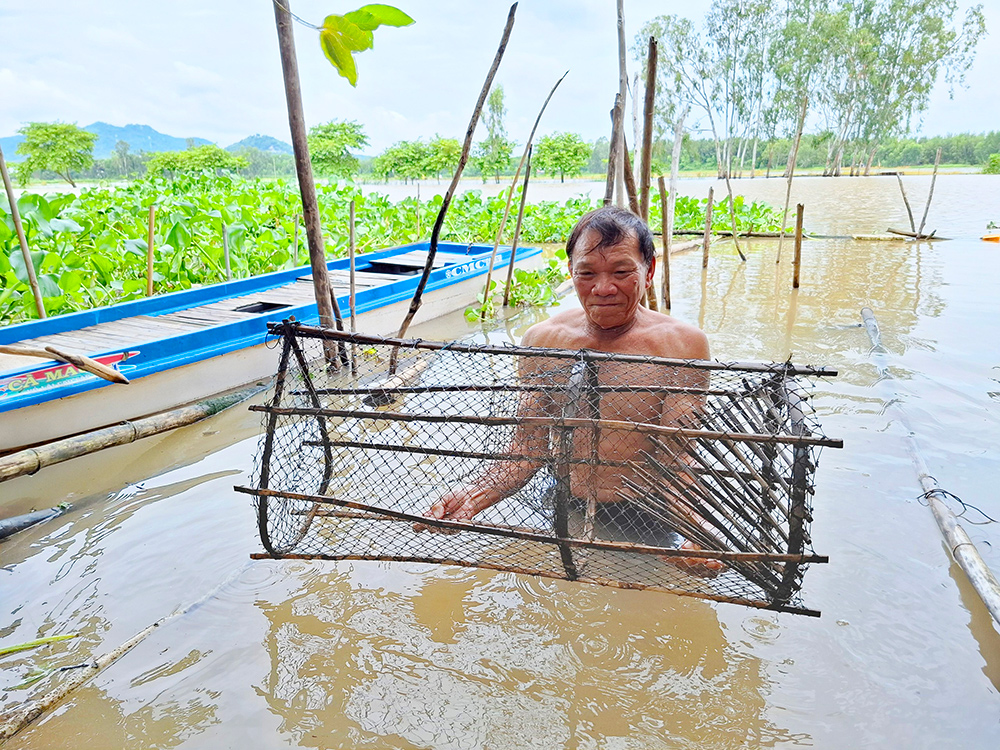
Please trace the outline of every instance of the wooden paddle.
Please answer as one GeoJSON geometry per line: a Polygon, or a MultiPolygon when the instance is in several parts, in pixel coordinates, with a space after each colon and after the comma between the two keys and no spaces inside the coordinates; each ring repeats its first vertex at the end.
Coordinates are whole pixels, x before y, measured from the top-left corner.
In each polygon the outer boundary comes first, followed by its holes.
{"type": "Polygon", "coordinates": [[[50,346],[42,348],[20,345],[0,345],[0,354],[8,354],[18,356],[28,356],[65,362],[111,382],[128,385],[129,381],[121,372],[83,355],[72,354],[50,346]]]}

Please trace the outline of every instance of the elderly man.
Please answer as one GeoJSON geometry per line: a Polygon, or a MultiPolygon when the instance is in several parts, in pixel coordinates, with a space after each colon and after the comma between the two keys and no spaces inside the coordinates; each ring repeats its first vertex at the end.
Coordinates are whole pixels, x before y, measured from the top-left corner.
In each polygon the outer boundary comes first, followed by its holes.
{"type": "MultiPolygon", "coordinates": [[[[530,328],[523,337],[522,346],[647,355],[684,359],[708,359],[708,339],[700,329],[642,306],[656,268],[653,236],[645,223],[629,211],[607,206],[584,215],[570,233],[567,244],[568,266],[581,307],[563,312],[530,328]]],[[[497,462],[469,484],[444,494],[428,511],[431,518],[465,521],[524,487],[540,465],[526,462],[497,462]]],[[[589,466],[576,464],[570,475],[570,490],[575,498],[596,497],[597,517],[606,526],[644,526],[663,526],[644,517],[641,510],[625,508],[616,495],[621,486],[621,466],[589,466]]],[[[617,420],[631,416],[633,421],[674,424],[698,408],[697,396],[667,396],[638,392],[629,394],[615,394],[601,403],[602,418],[606,407],[617,420]]],[[[626,462],[650,447],[647,438],[635,432],[603,430],[599,457],[626,462]]],[[[548,435],[540,428],[518,428],[511,453],[541,455],[547,450],[548,435]]],[[[701,575],[712,575],[721,569],[719,562],[674,557],[670,561],[701,575]]],[[[665,535],[654,530],[632,541],[662,545],[665,535]]],[[[538,407],[529,404],[521,409],[530,413],[538,407]]],[[[695,550],[696,546],[687,541],[681,547],[695,550]]]]}

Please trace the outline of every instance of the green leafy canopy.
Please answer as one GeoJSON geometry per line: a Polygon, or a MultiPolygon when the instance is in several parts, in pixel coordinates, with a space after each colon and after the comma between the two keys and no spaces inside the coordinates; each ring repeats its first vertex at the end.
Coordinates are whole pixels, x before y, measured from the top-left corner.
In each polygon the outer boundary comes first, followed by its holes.
{"type": "Polygon", "coordinates": [[[320,30],[320,43],[324,53],[340,74],[354,87],[357,83],[357,67],[353,56],[355,52],[361,52],[373,47],[373,31],[381,25],[402,27],[414,24],[414,19],[402,11],[392,6],[380,4],[370,4],[343,15],[330,15],[325,18],[320,30]]]}

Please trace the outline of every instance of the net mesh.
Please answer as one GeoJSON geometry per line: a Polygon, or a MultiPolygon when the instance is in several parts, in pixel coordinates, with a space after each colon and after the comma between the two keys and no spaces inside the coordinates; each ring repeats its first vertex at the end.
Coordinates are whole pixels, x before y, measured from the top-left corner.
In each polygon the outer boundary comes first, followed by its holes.
{"type": "Polygon", "coordinates": [[[260,407],[264,425],[251,486],[237,489],[255,495],[261,538],[268,556],[436,562],[480,567],[631,588],[646,588],[813,615],[801,602],[801,582],[808,564],[826,561],[812,551],[809,530],[814,473],[820,447],[840,443],[824,437],[806,399],[808,376],[833,374],[824,368],[686,361],[595,352],[407,341],[347,334],[286,323],[273,326],[281,336],[281,357],[273,397],[260,407]],[[443,503],[459,512],[428,519],[430,507],[443,503]],[[462,513],[463,500],[479,510],[462,513]]]}

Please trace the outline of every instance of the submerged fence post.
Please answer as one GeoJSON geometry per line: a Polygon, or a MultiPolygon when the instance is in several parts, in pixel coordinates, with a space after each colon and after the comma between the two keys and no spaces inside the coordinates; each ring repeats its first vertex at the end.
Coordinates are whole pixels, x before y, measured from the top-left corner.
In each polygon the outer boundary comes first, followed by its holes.
{"type": "Polygon", "coordinates": [[[707,269],[708,263],[713,209],[714,189],[710,187],[707,201],[705,225],[703,237],[703,250],[702,267],[707,269]]]}
{"type": "Polygon", "coordinates": [[[798,289],[800,285],[801,250],[803,234],[804,205],[800,203],[797,206],[797,212],[794,245],[794,257],[793,266],[794,270],[793,277],[793,288],[798,289]]]}

